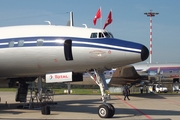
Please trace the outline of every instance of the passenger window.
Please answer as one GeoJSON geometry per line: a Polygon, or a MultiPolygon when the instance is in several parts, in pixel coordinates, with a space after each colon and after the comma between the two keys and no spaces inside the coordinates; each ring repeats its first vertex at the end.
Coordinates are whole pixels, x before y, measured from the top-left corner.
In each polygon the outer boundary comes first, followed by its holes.
{"type": "Polygon", "coordinates": [[[99,33],[99,38],[104,38],[104,35],[101,33],[99,33]]]}
{"type": "Polygon", "coordinates": [[[18,47],[20,47],[24,46],[24,40],[19,40],[18,43],[18,47]]]}
{"type": "Polygon", "coordinates": [[[91,38],[97,38],[97,33],[91,33],[90,39],[91,38]]]}
{"type": "Polygon", "coordinates": [[[13,40],[9,42],[9,47],[14,47],[14,41],[13,40]]]}
{"type": "Polygon", "coordinates": [[[43,44],[43,39],[38,39],[37,42],[37,46],[42,46],[43,44]]]}

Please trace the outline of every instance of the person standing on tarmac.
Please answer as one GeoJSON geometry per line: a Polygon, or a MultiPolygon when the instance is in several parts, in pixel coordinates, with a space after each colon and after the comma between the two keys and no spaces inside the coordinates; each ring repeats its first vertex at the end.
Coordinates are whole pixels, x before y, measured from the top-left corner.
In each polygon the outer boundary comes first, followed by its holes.
{"type": "Polygon", "coordinates": [[[129,97],[130,91],[127,85],[125,85],[124,88],[123,92],[124,96],[124,100],[126,100],[126,97],[129,101],[130,100],[129,97]]]}
{"type": "Polygon", "coordinates": [[[142,95],[143,93],[143,86],[140,86],[140,91],[142,95]]]}

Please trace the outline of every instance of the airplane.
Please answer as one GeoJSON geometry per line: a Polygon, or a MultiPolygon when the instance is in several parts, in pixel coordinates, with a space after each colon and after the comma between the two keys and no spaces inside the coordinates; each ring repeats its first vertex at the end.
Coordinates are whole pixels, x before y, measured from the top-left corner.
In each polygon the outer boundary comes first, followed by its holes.
{"type": "Polygon", "coordinates": [[[109,96],[106,92],[108,89],[103,72],[107,70],[143,61],[147,59],[149,55],[149,51],[146,46],[139,43],[118,39],[113,37],[112,33],[105,30],[100,29],[77,27],[72,26],[40,25],[21,25],[19,26],[9,26],[0,28],[0,52],[1,56],[0,61],[0,75],[1,81],[9,79],[11,82],[18,81],[19,83],[19,87],[17,92],[16,101],[23,102],[21,95],[25,94],[25,87],[27,90],[27,81],[32,81],[38,78],[38,92],[41,97],[41,86],[42,78],[46,78],[45,79],[47,83],[56,82],[74,81],[83,80],[83,73],[87,72],[100,88],[101,93],[102,97],[101,97],[103,104],[99,106],[98,111],[98,115],[102,118],[110,118],[114,116],[115,110],[114,105],[107,103],[109,96]],[[96,75],[95,79],[92,73],[92,70],[96,75]]]}
{"type": "Polygon", "coordinates": [[[109,80],[110,77],[110,81],[109,84],[114,86],[118,86],[128,84],[131,86],[136,84],[140,85],[144,84],[149,85],[147,84],[162,83],[179,83],[180,71],[180,64],[171,64],[173,63],[163,64],[159,63],[153,64],[148,64],[134,64],[121,67],[111,70],[110,75],[109,72],[105,72],[106,75],[109,80]]]}
{"type": "MultiPolygon", "coordinates": [[[[127,84],[132,85],[134,84],[132,83],[139,83],[143,80],[147,80],[149,78],[145,76],[140,76],[132,65],[125,65],[127,66],[117,67],[119,68],[114,68],[110,70],[107,70],[103,72],[106,80],[106,83],[110,86],[119,86],[127,84]]],[[[96,84],[95,81],[90,81],[91,78],[89,77],[88,73],[84,72],[86,73],[83,73],[83,81],[81,81],[70,83],[73,85],[94,85],[96,84]]],[[[92,70],[92,74],[94,74],[93,72],[92,70]]]]}
{"type": "MultiPolygon", "coordinates": [[[[169,64],[171,63],[165,64],[158,63],[154,64],[146,64],[143,63],[139,64],[135,64],[119,67],[115,69],[115,68],[110,70],[104,71],[104,73],[106,80],[107,84],[109,84],[109,86],[119,86],[127,84],[131,86],[136,84],[137,85],[147,84],[160,83],[160,82],[165,83],[179,83],[180,71],[180,64],[169,64]]],[[[79,82],[75,82],[71,84],[78,85],[94,85],[95,83],[95,82],[88,80],[90,79],[87,73],[84,73],[83,76],[83,81],[79,82]]]]}
{"type": "Polygon", "coordinates": [[[147,63],[149,64],[135,64],[134,66],[138,74],[143,75],[148,75],[150,81],[151,80],[162,80],[159,82],[166,82],[171,83],[178,82],[179,84],[180,70],[180,64],[170,63],[163,64],[161,63],[151,64],[147,63]]]}

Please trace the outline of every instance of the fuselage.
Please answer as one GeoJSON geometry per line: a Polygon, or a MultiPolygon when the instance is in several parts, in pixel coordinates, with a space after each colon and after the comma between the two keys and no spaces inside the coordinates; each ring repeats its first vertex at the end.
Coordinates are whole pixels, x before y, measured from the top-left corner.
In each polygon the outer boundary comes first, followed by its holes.
{"type": "Polygon", "coordinates": [[[155,75],[160,74],[164,77],[167,78],[179,78],[180,74],[180,64],[167,64],[169,63],[165,64],[161,64],[157,63],[158,64],[140,64],[134,65],[134,66],[137,71],[137,72],[141,73],[145,72],[149,75],[153,75],[151,76],[155,75]]]}
{"type": "Polygon", "coordinates": [[[0,55],[1,53],[0,62],[0,77],[8,78],[19,77],[39,76],[43,76],[48,73],[63,72],[63,71],[82,72],[92,69],[111,69],[114,67],[118,67],[139,62],[144,60],[148,57],[149,53],[146,47],[141,44],[123,40],[113,38],[110,34],[104,35],[107,33],[105,30],[88,28],[83,28],[64,26],[38,25],[20,26],[4,27],[0,28],[0,55]],[[103,34],[101,37],[100,33],[103,34]]]}

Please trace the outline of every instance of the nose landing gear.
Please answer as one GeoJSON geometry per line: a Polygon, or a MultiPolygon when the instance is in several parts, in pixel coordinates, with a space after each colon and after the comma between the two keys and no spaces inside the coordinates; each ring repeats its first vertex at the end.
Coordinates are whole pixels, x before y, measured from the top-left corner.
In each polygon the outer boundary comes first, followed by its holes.
{"type": "Polygon", "coordinates": [[[105,92],[107,89],[108,91],[108,87],[107,84],[105,80],[104,71],[98,70],[94,70],[94,75],[88,71],[87,72],[90,76],[96,83],[100,88],[101,93],[102,97],[103,104],[98,107],[98,115],[102,118],[111,118],[113,117],[115,113],[115,109],[113,105],[109,103],[106,103],[107,100],[110,99],[110,95],[108,93],[108,96],[105,92]]]}

